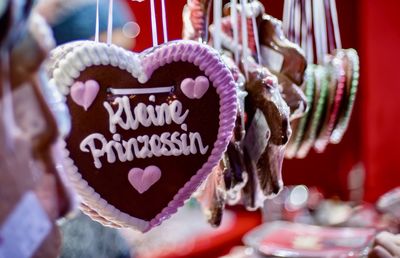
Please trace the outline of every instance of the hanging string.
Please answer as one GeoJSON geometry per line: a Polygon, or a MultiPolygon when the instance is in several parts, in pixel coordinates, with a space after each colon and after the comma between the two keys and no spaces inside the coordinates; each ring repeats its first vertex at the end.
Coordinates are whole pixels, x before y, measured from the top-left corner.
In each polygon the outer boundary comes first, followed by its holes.
{"type": "Polygon", "coordinates": [[[288,0],[290,1],[289,16],[289,24],[288,39],[293,42],[295,41],[294,34],[294,23],[295,17],[294,19],[295,4],[295,0],[288,0]]]}
{"type": "Polygon", "coordinates": [[[220,0],[213,0],[213,15],[215,30],[214,29],[213,42],[214,47],[219,53],[221,50],[221,39],[222,27],[221,22],[222,10],[221,5],[222,7],[222,1],[220,0]]]}
{"type": "Polygon", "coordinates": [[[307,27],[307,43],[305,52],[306,52],[307,63],[311,65],[314,61],[314,47],[312,33],[313,28],[312,25],[313,21],[312,10],[311,0],[304,0],[306,1],[305,8],[305,15],[307,27]]]}
{"type": "Polygon", "coordinates": [[[242,50],[243,56],[243,64],[246,78],[248,78],[248,59],[249,55],[248,42],[247,20],[246,14],[247,6],[247,0],[240,0],[242,12],[241,10],[241,26],[242,38],[242,42],[243,52],[242,50]]]}
{"type": "Polygon", "coordinates": [[[323,59],[328,52],[327,32],[326,29],[326,18],[324,5],[322,1],[319,1],[319,6],[320,20],[318,24],[319,24],[320,28],[320,34],[322,45],[322,51],[323,55],[322,57],[323,59]]]}
{"type": "Polygon", "coordinates": [[[322,1],[314,1],[315,3],[315,10],[317,22],[314,24],[317,32],[316,37],[318,37],[318,46],[317,44],[319,54],[318,57],[318,64],[322,64],[324,60],[325,54],[327,54],[326,30],[325,17],[325,12],[324,7],[322,1]]]}
{"type": "Polygon", "coordinates": [[[95,32],[95,42],[99,42],[99,0],[97,0],[96,3],[96,17],[95,32]]]}
{"type": "Polygon", "coordinates": [[[294,32],[295,36],[294,37],[295,41],[294,41],[296,44],[300,45],[300,38],[301,20],[301,13],[300,0],[296,0],[294,4],[294,32]]]}
{"type": "Polygon", "coordinates": [[[109,0],[108,20],[107,35],[107,43],[109,46],[112,42],[112,38],[113,24],[113,0],[109,0]]]}
{"type": "Polygon", "coordinates": [[[256,49],[256,52],[258,64],[260,64],[262,63],[262,59],[261,55],[259,38],[258,29],[258,27],[256,21],[254,6],[253,4],[255,2],[252,2],[251,4],[250,2],[251,9],[251,13],[252,13],[251,17],[252,21],[252,26],[254,37],[256,49]]]}
{"type": "Polygon", "coordinates": [[[234,52],[234,56],[236,65],[239,65],[239,31],[238,24],[237,5],[237,0],[231,0],[231,21],[233,33],[233,39],[235,48],[234,52]]]}
{"type": "Polygon", "coordinates": [[[285,36],[288,37],[289,32],[289,28],[290,10],[290,4],[289,0],[285,0],[284,3],[283,16],[283,20],[282,25],[285,36]]]}
{"type": "Polygon", "coordinates": [[[335,40],[337,49],[342,49],[341,38],[339,29],[338,18],[337,14],[336,1],[334,0],[330,0],[331,12],[332,19],[334,30],[335,40]]]}
{"type": "Polygon", "coordinates": [[[169,42],[168,41],[167,23],[166,16],[166,11],[165,0],[161,0],[162,17],[163,34],[164,42],[165,43],[169,42]]]}
{"type": "Polygon", "coordinates": [[[333,25],[330,7],[329,0],[324,0],[324,6],[326,18],[326,22],[328,31],[327,37],[328,35],[328,44],[329,48],[328,49],[328,53],[332,53],[335,48],[335,45],[333,31],[333,25]]]}
{"type": "Polygon", "coordinates": [[[318,64],[319,62],[320,64],[322,57],[321,38],[320,37],[319,20],[318,9],[319,11],[318,4],[319,1],[313,1],[313,16],[314,34],[316,46],[317,62],[318,64]]]}
{"type": "Polygon", "coordinates": [[[300,45],[307,55],[306,51],[307,45],[307,28],[306,15],[306,11],[305,0],[301,0],[301,45],[300,45]]]}
{"type": "Polygon", "coordinates": [[[158,45],[158,40],[156,19],[155,6],[154,0],[152,0],[150,1],[151,13],[151,21],[152,35],[153,47],[158,45]]]}

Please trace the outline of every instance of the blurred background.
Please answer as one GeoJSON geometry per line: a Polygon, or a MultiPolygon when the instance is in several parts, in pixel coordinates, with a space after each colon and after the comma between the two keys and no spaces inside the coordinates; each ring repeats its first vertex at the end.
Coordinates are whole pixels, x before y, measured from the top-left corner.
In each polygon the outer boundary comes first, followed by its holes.
{"type": "MultiPolygon", "coordinates": [[[[304,159],[284,160],[283,177],[285,185],[291,186],[281,193],[275,201],[267,201],[263,217],[261,212],[248,212],[240,208],[233,207],[225,217],[220,229],[212,229],[200,215],[200,208],[192,201],[169,221],[144,236],[127,230],[120,232],[105,228],[82,215],[64,222],[63,229],[65,242],[62,257],[216,257],[228,253],[231,248],[242,244],[242,236],[263,221],[270,221],[275,219],[324,225],[344,224],[354,226],[354,221],[349,221],[349,214],[358,215],[372,224],[382,222],[381,214],[374,208],[378,199],[385,193],[400,185],[400,152],[397,148],[400,144],[400,114],[399,110],[400,86],[397,77],[400,58],[400,29],[398,15],[400,4],[397,0],[380,1],[376,0],[337,0],[337,8],[343,48],[356,48],[360,57],[360,83],[354,111],[349,128],[340,144],[330,145],[323,154],[311,153],[304,159]],[[335,214],[335,218],[344,216],[342,220],[330,221],[329,214],[335,214]],[[93,240],[85,245],[78,239],[88,239],[88,234],[93,240]],[[355,206],[363,208],[354,212],[355,206]]],[[[114,31],[114,42],[135,51],[141,51],[152,46],[150,22],[150,1],[143,2],[116,0],[114,31]]],[[[79,38],[89,38],[93,36],[95,16],[94,1],[77,1],[66,1],[59,6],[42,5],[42,11],[47,14],[59,44],[79,38]],[[71,30],[71,25],[78,29],[71,30]],[[59,9],[63,11],[53,12],[59,9]]],[[[168,35],[170,40],[182,38],[182,10],[187,0],[166,0],[168,35]]],[[[259,0],[264,4],[267,13],[281,20],[284,0],[259,0]]],[[[107,15],[105,5],[100,11],[100,29],[105,32],[107,15]]],[[[160,1],[156,1],[158,28],[162,27],[160,1]]],[[[158,29],[159,39],[162,39],[162,30],[158,29]]]]}

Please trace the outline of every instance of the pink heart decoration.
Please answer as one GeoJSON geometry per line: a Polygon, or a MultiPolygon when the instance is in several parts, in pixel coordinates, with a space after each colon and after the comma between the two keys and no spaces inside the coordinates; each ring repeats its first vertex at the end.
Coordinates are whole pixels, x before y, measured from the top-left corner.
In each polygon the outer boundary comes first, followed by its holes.
{"type": "Polygon", "coordinates": [[[74,102],[78,105],[82,106],[85,110],[86,111],[92,104],[94,100],[95,100],[100,88],[98,83],[94,80],[89,80],[84,83],[83,83],[79,81],[74,83],[71,87],[71,97],[74,102]]]}
{"type": "Polygon", "coordinates": [[[194,97],[195,81],[191,78],[187,78],[182,81],[180,86],[182,91],[185,95],[187,97],[190,99],[194,99],[194,97]]]}
{"type": "Polygon", "coordinates": [[[203,98],[202,97],[207,91],[209,87],[209,80],[204,76],[198,76],[195,80],[195,98],[199,99],[203,98]]]}
{"type": "Polygon", "coordinates": [[[181,83],[181,89],[184,94],[190,99],[201,99],[207,91],[209,87],[209,81],[206,77],[202,76],[198,76],[194,81],[192,78],[188,78],[184,79],[181,83]]]}
{"type": "Polygon", "coordinates": [[[128,175],[128,179],[132,186],[141,194],[145,192],[154,184],[161,178],[161,170],[156,166],[151,165],[145,168],[144,170],[139,168],[133,168],[129,171],[128,175]]]}

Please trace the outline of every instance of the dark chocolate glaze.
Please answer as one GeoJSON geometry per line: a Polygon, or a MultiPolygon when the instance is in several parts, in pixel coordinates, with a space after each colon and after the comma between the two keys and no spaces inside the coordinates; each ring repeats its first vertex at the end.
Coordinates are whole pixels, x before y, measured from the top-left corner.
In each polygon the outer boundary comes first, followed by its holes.
{"type": "MultiPolygon", "coordinates": [[[[100,90],[94,102],[86,112],[68,96],[67,101],[72,117],[72,128],[70,136],[66,140],[70,155],[82,176],[88,183],[101,197],[121,211],[138,218],[148,221],[152,219],[164,209],[177,193],[204,164],[210,155],[217,137],[219,125],[219,97],[211,82],[208,90],[204,96],[199,100],[188,99],[181,91],[179,85],[186,78],[195,78],[200,75],[206,76],[201,70],[190,62],[175,62],[159,68],[155,71],[149,81],[142,85],[129,72],[110,66],[92,66],[83,71],[77,80],[84,82],[91,79],[96,80],[100,85],[100,90]],[[154,105],[164,103],[174,96],[183,104],[183,113],[188,109],[189,113],[185,121],[188,129],[186,133],[193,132],[200,132],[204,146],[209,145],[208,152],[204,156],[199,153],[195,155],[181,156],[156,157],[141,159],[134,157],[133,161],[108,163],[105,156],[101,157],[102,168],[96,169],[93,162],[92,154],[83,152],[78,147],[84,138],[93,133],[102,133],[108,141],[112,140],[112,135],[109,131],[109,116],[103,105],[103,101],[112,101],[112,97],[107,92],[107,88],[141,88],[164,87],[166,86],[175,86],[174,93],[153,94],[156,98],[154,105]],[[131,168],[137,167],[143,169],[151,165],[157,166],[161,169],[162,177],[144,193],[140,194],[132,187],[128,180],[128,173],[131,168]]],[[[178,124],[173,123],[170,125],[145,127],[141,126],[136,130],[124,130],[117,125],[117,131],[125,141],[141,135],[150,135],[177,131],[181,133],[185,133],[178,124]]],[[[147,105],[154,104],[148,100],[151,94],[130,96],[132,110],[137,103],[141,102],[147,105]]]]}
{"type": "Polygon", "coordinates": [[[306,60],[302,51],[299,46],[287,40],[284,34],[282,29],[281,22],[275,18],[269,15],[264,14],[259,24],[260,43],[271,48],[280,53],[284,57],[282,66],[281,71],[275,71],[283,74],[296,84],[300,86],[303,82],[304,75],[307,65],[306,60]]]}
{"type": "Polygon", "coordinates": [[[285,147],[269,143],[264,151],[261,156],[257,163],[257,173],[261,189],[265,196],[269,196],[273,194],[278,194],[282,188],[282,178],[281,174],[282,168],[282,163],[284,155],[285,147]]]}
{"type": "Polygon", "coordinates": [[[250,156],[246,147],[246,145],[243,150],[245,164],[246,168],[246,172],[248,173],[248,179],[246,183],[242,189],[242,202],[246,209],[250,210],[254,210],[258,208],[256,204],[256,196],[258,180],[256,175],[257,171],[257,170],[250,156]]]}
{"type": "Polygon", "coordinates": [[[267,121],[271,131],[271,137],[269,141],[277,145],[283,145],[287,143],[290,137],[291,133],[289,118],[282,106],[273,99],[273,91],[276,90],[273,85],[268,84],[267,80],[269,75],[266,74],[258,70],[254,71],[250,71],[249,75],[250,79],[246,84],[246,89],[249,94],[246,100],[246,110],[249,121],[251,121],[255,113],[257,108],[262,111],[267,121]]]}
{"type": "Polygon", "coordinates": [[[239,143],[231,141],[228,146],[225,155],[227,163],[227,167],[225,175],[224,174],[226,187],[228,189],[232,189],[241,184],[245,181],[243,174],[246,170],[246,168],[244,162],[243,152],[241,148],[239,143]]]}
{"type": "Polygon", "coordinates": [[[282,90],[280,90],[282,97],[289,107],[291,116],[290,117],[291,121],[298,118],[302,117],[307,109],[307,101],[306,97],[301,88],[288,79],[284,74],[278,74],[280,73],[274,75],[278,76],[277,77],[282,90]]]}
{"type": "Polygon", "coordinates": [[[289,118],[289,114],[284,110],[283,106],[276,102],[273,97],[273,91],[276,90],[272,84],[268,83],[268,79],[273,75],[269,75],[265,69],[257,69],[249,72],[249,79],[246,85],[249,95],[246,99],[246,108],[249,121],[252,121],[257,108],[261,110],[267,122],[270,129],[270,137],[267,145],[259,159],[254,161],[256,163],[257,171],[253,174],[257,174],[261,189],[264,195],[268,196],[272,194],[277,194],[281,188],[281,167],[285,145],[289,140],[291,133],[289,118]]]}

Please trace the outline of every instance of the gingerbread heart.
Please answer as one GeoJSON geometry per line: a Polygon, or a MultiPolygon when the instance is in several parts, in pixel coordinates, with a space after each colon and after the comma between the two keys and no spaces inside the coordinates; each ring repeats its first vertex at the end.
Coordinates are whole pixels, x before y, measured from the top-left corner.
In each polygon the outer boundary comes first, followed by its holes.
{"type": "Polygon", "coordinates": [[[86,41],[62,47],[63,55],[52,55],[58,60],[52,60],[52,69],[53,80],[65,95],[72,119],[71,133],[65,140],[65,157],[69,166],[68,173],[88,210],[107,221],[107,224],[134,228],[144,232],[159,224],[177,211],[205,179],[221,158],[230,139],[236,116],[236,97],[235,84],[231,74],[216,52],[208,46],[192,41],[175,41],[147,50],[140,54],[129,52],[113,45],[86,41]],[[86,111],[74,99],[71,86],[78,82],[86,82],[92,79],[98,83],[100,89],[86,111]],[[187,86],[183,86],[185,80],[189,82],[187,86]]]}

